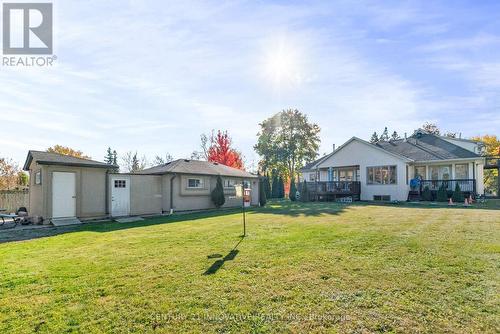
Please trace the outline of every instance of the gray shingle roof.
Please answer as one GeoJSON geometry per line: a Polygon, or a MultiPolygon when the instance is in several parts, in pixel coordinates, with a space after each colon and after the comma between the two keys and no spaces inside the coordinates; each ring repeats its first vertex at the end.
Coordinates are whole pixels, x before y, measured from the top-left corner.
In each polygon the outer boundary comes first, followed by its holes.
{"type": "Polygon", "coordinates": [[[426,161],[456,159],[478,158],[480,156],[472,152],[432,134],[417,133],[406,140],[397,140],[385,142],[378,142],[376,145],[389,152],[403,156],[416,161],[426,161]]]}
{"type": "Polygon", "coordinates": [[[258,176],[242,170],[223,165],[222,164],[196,160],[179,159],[168,163],[143,170],[136,174],[160,174],[173,173],[188,174],[211,175],[216,175],[247,178],[257,178],[258,176]]]}
{"type": "Polygon", "coordinates": [[[308,171],[313,170],[315,166],[324,160],[328,158],[331,154],[332,153],[328,154],[327,154],[303,166],[300,170],[304,172],[304,171],[308,171]]]}
{"type": "Polygon", "coordinates": [[[29,170],[29,166],[34,159],[38,164],[45,165],[59,165],[76,166],[83,167],[106,168],[117,168],[118,166],[106,164],[106,163],[88,159],[78,158],[71,156],[64,155],[56,153],[47,152],[30,150],[23,168],[25,171],[29,170]]]}

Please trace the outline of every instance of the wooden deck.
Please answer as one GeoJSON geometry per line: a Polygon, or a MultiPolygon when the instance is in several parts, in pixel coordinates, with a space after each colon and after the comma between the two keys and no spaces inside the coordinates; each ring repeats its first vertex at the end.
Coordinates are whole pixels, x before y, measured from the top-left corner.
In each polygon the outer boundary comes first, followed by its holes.
{"type": "Polygon", "coordinates": [[[308,191],[310,195],[310,199],[319,201],[323,200],[326,201],[335,200],[339,198],[350,197],[354,200],[359,200],[361,191],[361,183],[358,181],[320,181],[316,182],[306,182],[308,191]]]}

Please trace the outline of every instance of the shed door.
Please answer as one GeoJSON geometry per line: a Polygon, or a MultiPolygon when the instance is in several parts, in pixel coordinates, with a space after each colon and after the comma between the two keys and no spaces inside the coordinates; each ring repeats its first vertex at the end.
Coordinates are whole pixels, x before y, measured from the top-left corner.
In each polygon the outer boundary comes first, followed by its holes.
{"type": "Polygon", "coordinates": [[[113,177],[111,180],[111,192],[112,208],[111,212],[112,216],[117,217],[124,216],[128,216],[130,212],[130,178],[126,177],[113,177]]]}
{"type": "Polygon", "coordinates": [[[52,177],[52,217],[57,218],[76,217],[76,174],[71,172],[53,172],[52,177]]]}

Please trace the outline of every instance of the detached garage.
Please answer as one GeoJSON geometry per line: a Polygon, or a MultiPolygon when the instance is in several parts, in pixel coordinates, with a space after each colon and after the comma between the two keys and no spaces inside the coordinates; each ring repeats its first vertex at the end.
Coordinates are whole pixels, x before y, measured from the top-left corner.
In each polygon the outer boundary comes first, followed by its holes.
{"type": "Polygon", "coordinates": [[[116,173],[118,167],[101,162],[52,153],[36,151],[29,151],[24,168],[30,175],[29,215],[42,217],[47,221],[71,218],[91,219],[96,218],[150,215],[186,211],[210,209],[214,208],[210,195],[216,184],[217,175],[222,177],[226,199],[225,207],[236,207],[242,204],[241,198],[236,198],[235,185],[242,184],[251,191],[250,205],[258,205],[258,176],[237,169],[211,162],[180,159],[133,174],[116,173]]]}

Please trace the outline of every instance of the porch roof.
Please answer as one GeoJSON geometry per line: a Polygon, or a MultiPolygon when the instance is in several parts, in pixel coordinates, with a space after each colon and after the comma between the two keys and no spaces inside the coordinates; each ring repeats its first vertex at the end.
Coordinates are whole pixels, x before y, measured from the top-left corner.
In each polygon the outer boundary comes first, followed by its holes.
{"type": "Polygon", "coordinates": [[[376,145],[387,151],[404,156],[417,162],[449,160],[480,158],[480,156],[472,152],[432,134],[427,134],[419,133],[414,136],[410,137],[406,140],[405,139],[379,142],[376,145]]]}

